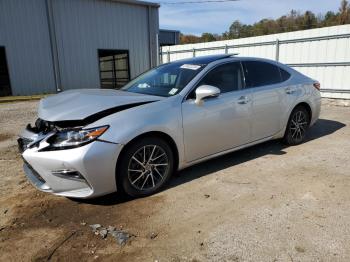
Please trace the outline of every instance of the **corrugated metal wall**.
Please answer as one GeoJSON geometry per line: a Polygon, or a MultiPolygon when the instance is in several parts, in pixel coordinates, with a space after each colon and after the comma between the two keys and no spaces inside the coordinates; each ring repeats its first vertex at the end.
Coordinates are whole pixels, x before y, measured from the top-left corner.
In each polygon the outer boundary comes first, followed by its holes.
{"type": "Polygon", "coordinates": [[[159,38],[159,42],[160,46],[171,45],[178,45],[180,42],[180,31],[170,30],[160,29],[159,38]]]}
{"type": "Polygon", "coordinates": [[[162,48],[161,60],[164,62],[197,56],[215,54],[221,54],[225,52],[232,53],[239,53],[240,56],[248,56],[261,57],[271,59],[278,59],[281,63],[289,64],[296,69],[309,76],[320,81],[323,89],[322,96],[337,98],[350,98],[350,25],[339,26],[285,33],[225,41],[166,47],[162,48]]]}
{"type": "Polygon", "coordinates": [[[48,29],[45,2],[44,0],[0,0],[0,45],[5,47],[12,90],[13,95],[45,93],[50,93],[55,92],[55,86],[48,29]]]}
{"type": "Polygon", "coordinates": [[[59,66],[61,70],[61,81],[63,89],[90,88],[95,88],[100,86],[98,56],[97,49],[114,49],[129,50],[131,77],[135,76],[150,68],[149,40],[148,21],[148,10],[147,6],[142,6],[128,5],[115,2],[104,1],[74,0],[57,0],[52,2],[53,6],[54,19],[58,46],[59,66]]]}
{"type": "Polygon", "coordinates": [[[121,3],[113,1],[93,0],[48,0],[48,9],[44,0],[0,0],[0,46],[5,46],[9,65],[11,85],[14,95],[23,95],[43,93],[52,93],[56,91],[55,82],[55,69],[56,67],[59,86],[62,90],[81,88],[100,88],[98,49],[114,49],[129,50],[131,77],[135,77],[151,67],[156,65],[158,57],[157,37],[159,28],[158,21],[158,7],[121,3]],[[50,34],[55,36],[53,50],[50,46],[50,34]],[[49,30],[49,19],[51,23],[51,30],[49,30]]]}

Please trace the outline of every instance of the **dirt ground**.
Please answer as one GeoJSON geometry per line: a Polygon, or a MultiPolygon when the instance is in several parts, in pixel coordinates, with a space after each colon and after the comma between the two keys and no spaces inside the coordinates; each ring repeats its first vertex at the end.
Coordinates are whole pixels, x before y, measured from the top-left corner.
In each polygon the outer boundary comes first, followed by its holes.
{"type": "Polygon", "coordinates": [[[325,102],[319,122],[311,129],[306,143],[295,147],[284,147],[279,141],[273,141],[215,159],[180,172],[173,177],[169,186],[159,194],[143,199],[131,200],[115,194],[91,201],[76,201],[39,192],[26,181],[22,168],[22,161],[17,151],[16,136],[27,123],[35,119],[37,102],[24,102],[9,104],[0,104],[0,261],[142,261],[350,261],[350,108],[335,106],[325,102]],[[94,234],[88,225],[96,223],[115,226],[135,235],[125,246],[120,247],[111,236],[104,240],[94,234]]]}

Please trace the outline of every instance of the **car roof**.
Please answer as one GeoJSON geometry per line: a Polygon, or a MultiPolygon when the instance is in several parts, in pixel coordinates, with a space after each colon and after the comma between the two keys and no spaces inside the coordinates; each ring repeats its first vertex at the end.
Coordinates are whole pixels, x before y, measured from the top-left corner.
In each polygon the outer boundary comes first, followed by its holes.
{"type": "Polygon", "coordinates": [[[232,58],[232,61],[257,61],[270,63],[282,68],[290,73],[295,73],[296,71],[286,65],[283,64],[274,60],[264,58],[256,57],[242,57],[237,55],[239,54],[221,54],[217,55],[211,55],[196,57],[186,59],[178,60],[169,63],[174,64],[182,65],[185,64],[190,64],[197,65],[206,66],[212,63],[216,62],[220,60],[232,58]]]}
{"type": "Polygon", "coordinates": [[[268,62],[276,64],[280,64],[273,60],[257,57],[242,57],[237,55],[239,54],[220,54],[218,55],[211,55],[196,57],[178,60],[171,62],[172,63],[184,64],[205,65],[215,62],[219,60],[230,58],[232,58],[232,60],[245,61],[255,61],[268,62]]]}

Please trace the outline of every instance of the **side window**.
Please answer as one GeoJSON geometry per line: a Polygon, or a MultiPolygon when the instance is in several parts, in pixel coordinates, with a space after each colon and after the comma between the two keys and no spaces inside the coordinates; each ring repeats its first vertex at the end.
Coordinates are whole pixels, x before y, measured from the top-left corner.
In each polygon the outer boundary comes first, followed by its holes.
{"type": "Polygon", "coordinates": [[[283,82],[289,79],[291,76],[288,72],[280,68],[280,71],[282,79],[283,82]]]}
{"type": "Polygon", "coordinates": [[[197,86],[206,85],[211,85],[216,87],[220,89],[221,93],[225,93],[242,89],[242,75],[240,63],[235,62],[233,63],[229,63],[218,66],[209,72],[200,82],[197,86]]]}
{"type": "Polygon", "coordinates": [[[258,61],[244,61],[243,64],[245,76],[246,83],[246,87],[249,88],[270,85],[282,82],[280,70],[280,68],[272,64],[264,62],[258,61]]]}

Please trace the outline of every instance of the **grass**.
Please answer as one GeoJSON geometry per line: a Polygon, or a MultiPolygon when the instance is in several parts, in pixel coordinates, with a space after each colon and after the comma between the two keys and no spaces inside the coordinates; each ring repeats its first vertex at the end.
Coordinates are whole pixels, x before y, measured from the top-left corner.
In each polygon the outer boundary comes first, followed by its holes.
{"type": "Polygon", "coordinates": [[[4,103],[17,102],[24,101],[39,100],[47,96],[48,95],[34,95],[30,96],[12,96],[0,97],[0,103],[4,103]]]}

